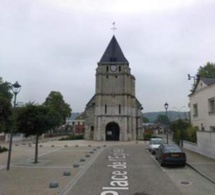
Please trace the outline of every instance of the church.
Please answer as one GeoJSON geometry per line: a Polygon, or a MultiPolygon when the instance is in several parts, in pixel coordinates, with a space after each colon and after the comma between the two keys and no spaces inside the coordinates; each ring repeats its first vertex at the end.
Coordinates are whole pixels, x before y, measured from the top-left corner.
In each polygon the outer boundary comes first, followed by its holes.
{"type": "Polygon", "coordinates": [[[142,126],[142,105],[137,99],[135,95],[135,77],[131,73],[128,60],[125,57],[115,37],[114,34],[103,55],[97,65],[95,79],[95,93],[94,95],[87,104],[85,110],[85,136],[84,134],[86,140],[104,141],[128,141],[135,140],[139,137],[138,132],[140,134],[142,126]]]}

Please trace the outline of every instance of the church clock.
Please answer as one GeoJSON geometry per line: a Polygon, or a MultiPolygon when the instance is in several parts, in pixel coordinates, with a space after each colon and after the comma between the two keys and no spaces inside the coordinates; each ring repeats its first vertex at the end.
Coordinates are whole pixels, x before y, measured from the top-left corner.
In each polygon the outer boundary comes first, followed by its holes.
{"type": "Polygon", "coordinates": [[[117,69],[117,65],[111,65],[110,69],[111,67],[111,71],[115,72],[117,69]]]}

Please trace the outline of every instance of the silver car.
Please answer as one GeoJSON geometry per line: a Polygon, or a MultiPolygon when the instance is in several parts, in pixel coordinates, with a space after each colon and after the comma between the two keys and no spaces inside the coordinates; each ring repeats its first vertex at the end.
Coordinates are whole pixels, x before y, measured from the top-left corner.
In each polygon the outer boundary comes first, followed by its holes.
{"type": "Polygon", "coordinates": [[[160,145],[164,143],[163,139],[161,138],[151,138],[149,144],[149,150],[153,155],[156,154],[156,151],[160,145]]]}

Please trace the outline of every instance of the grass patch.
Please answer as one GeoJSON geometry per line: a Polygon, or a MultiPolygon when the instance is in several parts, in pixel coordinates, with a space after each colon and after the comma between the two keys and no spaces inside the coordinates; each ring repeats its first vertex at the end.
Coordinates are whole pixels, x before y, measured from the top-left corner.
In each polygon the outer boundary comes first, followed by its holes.
{"type": "Polygon", "coordinates": [[[0,146],[0,153],[2,153],[7,151],[9,150],[5,147],[0,146]]]}

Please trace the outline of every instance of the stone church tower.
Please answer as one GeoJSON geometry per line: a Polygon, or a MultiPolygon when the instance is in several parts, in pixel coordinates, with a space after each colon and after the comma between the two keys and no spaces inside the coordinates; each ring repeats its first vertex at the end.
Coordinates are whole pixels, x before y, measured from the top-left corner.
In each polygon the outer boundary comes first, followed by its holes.
{"type": "Polygon", "coordinates": [[[138,100],[136,99],[135,94],[135,77],[131,74],[131,70],[129,66],[129,63],[125,57],[114,35],[113,36],[101,59],[98,63],[98,67],[96,69],[96,85],[95,94],[87,104],[85,112],[86,113],[85,126],[85,139],[95,140],[100,141],[110,140],[119,141],[126,141],[135,140],[142,125],[142,112],[141,114],[142,107],[138,100]]]}

